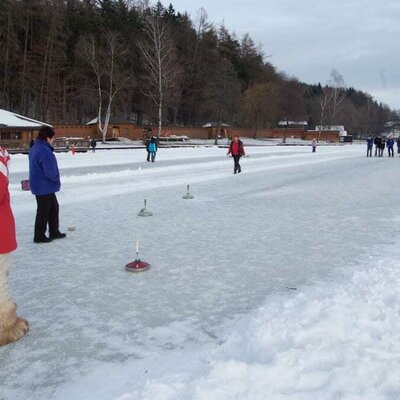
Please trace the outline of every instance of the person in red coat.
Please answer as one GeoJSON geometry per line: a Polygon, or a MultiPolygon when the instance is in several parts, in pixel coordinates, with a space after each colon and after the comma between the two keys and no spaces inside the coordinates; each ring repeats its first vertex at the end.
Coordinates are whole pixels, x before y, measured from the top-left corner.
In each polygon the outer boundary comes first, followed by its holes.
{"type": "Polygon", "coordinates": [[[10,158],[6,150],[0,147],[0,346],[16,341],[23,337],[28,331],[29,327],[28,322],[24,319],[16,317],[16,305],[11,299],[8,284],[8,275],[11,264],[11,252],[17,248],[14,217],[10,205],[10,197],[8,187],[8,167],[10,158]]]}
{"type": "Polygon", "coordinates": [[[241,157],[245,157],[245,151],[243,143],[239,138],[240,137],[236,135],[230,145],[229,148],[227,155],[233,157],[234,161],[234,174],[239,173],[241,173],[240,159],[241,157]]]}

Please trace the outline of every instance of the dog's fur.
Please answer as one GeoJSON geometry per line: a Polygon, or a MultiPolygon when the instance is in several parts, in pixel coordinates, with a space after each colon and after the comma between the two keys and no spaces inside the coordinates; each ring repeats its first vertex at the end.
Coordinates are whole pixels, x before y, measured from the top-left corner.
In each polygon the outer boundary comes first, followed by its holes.
{"type": "Polygon", "coordinates": [[[16,341],[23,337],[27,333],[29,329],[28,321],[22,318],[18,318],[16,314],[16,305],[12,301],[8,301],[8,302],[0,304],[0,346],[8,344],[16,341]]]}
{"type": "Polygon", "coordinates": [[[8,284],[8,272],[10,265],[10,259],[9,255],[0,255],[0,280],[0,346],[8,344],[16,341],[23,337],[28,332],[29,328],[28,321],[17,317],[16,312],[16,305],[10,298],[8,284]]]}

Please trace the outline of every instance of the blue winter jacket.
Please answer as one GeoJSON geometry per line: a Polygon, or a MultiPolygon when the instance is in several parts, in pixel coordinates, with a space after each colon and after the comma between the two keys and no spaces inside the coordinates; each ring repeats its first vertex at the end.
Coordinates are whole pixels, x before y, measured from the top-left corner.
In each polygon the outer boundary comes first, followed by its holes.
{"type": "Polygon", "coordinates": [[[387,142],[387,146],[391,148],[392,147],[394,146],[394,140],[392,139],[388,139],[387,142]]]}
{"type": "Polygon", "coordinates": [[[372,147],[374,142],[372,138],[368,138],[370,139],[367,139],[367,143],[368,147],[372,147]]]}
{"type": "Polygon", "coordinates": [[[60,177],[57,161],[52,146],[43,140],[37,140],[29,152],[29,177],[31,192],[35,195],[42,195],[51,194],[59,191],[61,186],[60,177]]]}

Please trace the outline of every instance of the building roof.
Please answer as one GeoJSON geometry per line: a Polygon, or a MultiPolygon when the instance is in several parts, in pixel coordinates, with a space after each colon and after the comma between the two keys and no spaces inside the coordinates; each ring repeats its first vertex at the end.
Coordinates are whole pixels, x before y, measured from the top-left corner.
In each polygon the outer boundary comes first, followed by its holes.
{"type": "Polygon", "coordinates": [[[295,125],[300,126],[306,126],[308,125],[307,121],[290,121],[282,120],[277,124],[280,126],[291,126],[295,125]]]}
{"type": "MultiPolygon", "coordinates": [[[[214,121],[212,121],[207,123],[203,125],[202,124],[202,128],[218,127],[218,122],[214,121]]],[[[231,126],[225,123],[220,123],[219,126],[220,128],[229,127],[231,126]]]]}
{"type": "Polygon", "coordinates": [[[40,121],[25,117],[15,113],[1,109],[0,110],[0,128],[21,128],[32,129],[39,128],[43,126],[52,126],[40,121]]]}
{"type": "MultiPolygon", "coordinates": [[[[109,121],[109,125],[133,125],[136,123],[127,119],[115,118],[111,117],[109,121]]],[[[97,117],[86,123],[86,125],[94,125],[98,124],[98,117],[97,117]]],[[[102,118],[102,122],[104,125],[104,118],[102,118]]]]}

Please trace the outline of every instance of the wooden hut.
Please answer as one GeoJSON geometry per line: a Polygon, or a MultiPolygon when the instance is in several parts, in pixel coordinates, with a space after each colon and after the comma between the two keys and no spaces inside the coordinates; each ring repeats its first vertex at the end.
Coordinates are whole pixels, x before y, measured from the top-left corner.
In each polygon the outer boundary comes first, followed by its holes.
{"type": "Polygon", "coordinates": [[[17,150],[28,150],[31,139],[34,139],[39,129],[45,125],[52,126],[43,122],[28,118],[12,112],[0,109],[0,145],[12,151],[17,150]]]}

